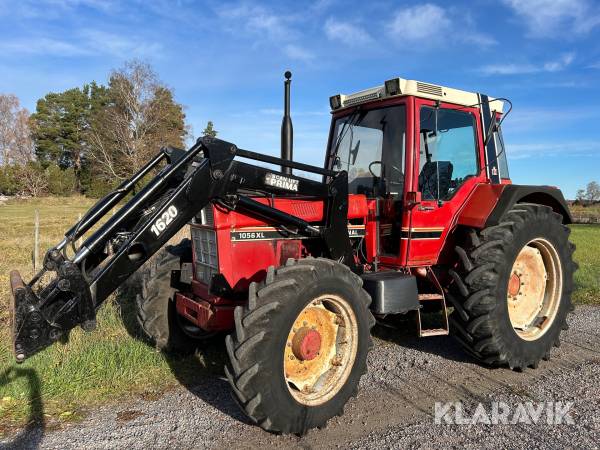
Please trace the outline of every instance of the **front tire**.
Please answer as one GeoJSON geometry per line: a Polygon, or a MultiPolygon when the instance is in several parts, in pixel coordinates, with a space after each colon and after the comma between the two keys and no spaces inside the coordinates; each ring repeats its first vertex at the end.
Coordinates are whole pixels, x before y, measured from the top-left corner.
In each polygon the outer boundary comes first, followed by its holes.
{"type": "Polygon", "coordinates": [[[146,335],[154,344],[158,350],[168,352],[189,353],[194,351],[202,341],[214,336],[214,333],[207,332],[189,322],[176,312],[175,297],[176,290],[171,285],[172,272],[181,270],[181,264],[185,262],[191,262],[192,256],[191,243],[189,239],[184,239],[177,245],[169,245],[159,251],[141,270],[141,291],[136,297],[137,315],[138,323],[146,335]]]}
{"type": "Polygon", "coordinates": [[[286,265],[276,270],[270,266],[265,280],[262,284],[251,283],[247,306],[238,306],[235,311],[235,333],[226,337],[226,346],[230,361],[225,370],[235,398],[249,418],[266,430],[273,432],[303,434],[313,427],[323,427],[331,417],[342,414],[344,405],[357,391],[358,382],[366,370],[367,354],[372,345],[370,333],[374,320],[369,310],[370,298],[362,288],[362,280],[345,266],[331,260],[310,258],[296,261],[290,259],[286,265]]]}
{"type": "Polygon", "coordinates": [[[573,288],[573,276],[576,266],[572,258],[575,246],[568,241],[570,229],[562,223],[562,216],[554,212],[549,207],[535,204],[517,204],[503,216],[499,225],[486,228],[478,232],[470,230],[469,236],[456,250],[461,262],[459,270],[450,272],[455,281],[453,290],[455,309],[450,318],[453,333],[472,355],[489,365],[507,365],[514,370],[522,370],[527,367],[536,368],[542,359],[549,360],[552,347],[560,345],[560,332],[568,328],[567,315],[572,310],[571,295],[573,288]]]}

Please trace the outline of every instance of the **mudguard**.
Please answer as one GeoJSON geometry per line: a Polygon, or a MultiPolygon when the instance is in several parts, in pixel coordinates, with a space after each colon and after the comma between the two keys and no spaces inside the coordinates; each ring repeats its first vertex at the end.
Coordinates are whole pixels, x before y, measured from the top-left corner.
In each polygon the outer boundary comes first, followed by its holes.
{"type": "Polygon", "coordinates": [[[456,224],[479,229],[499,224],[502,217],[508,211],[517,203],[534,203],[549,206],[556,212],[563,216],[563,223],[567,224],[572,223],[572,218],[567,204],[561,191],[557,187],[505,184],[481,184],[476,187],[459,214],[456,224]]]}
{"type": "Polygon", "coordinates": [[[572,217],[565,199],[560,189],[550,186],[541,186],[517,185],[511,184],[504,187],[496,205],[487,218],[485,223],[485,227],[493,226],[499,224],[501,217],[517,203],[534,203],[551,207],[556,212],[562,215],[564,224],[572,223],[572,217]]]}

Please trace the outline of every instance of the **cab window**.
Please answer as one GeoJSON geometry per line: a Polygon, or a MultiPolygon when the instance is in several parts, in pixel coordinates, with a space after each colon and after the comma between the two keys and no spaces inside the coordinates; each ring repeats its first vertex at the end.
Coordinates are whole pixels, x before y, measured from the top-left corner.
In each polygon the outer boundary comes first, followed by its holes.
{"type": "Polygon", "coordinates": [[[378,109],[363,111],[358,110],[347,116],[337,119],[334,126],[334,137],[330,154],[333,160],[332,169],[337,170],[343,170],[348,171],[349,193],[364,194],[371,196],[381,193],[384,184],[393,192],[402,192],[404,176],[404,154],[406,126],[406,116],[404,104],[378,109]]]}
{"type": "Polygon", "coordinates": [[[419,189],[424,200],[437,200],[442,201],[449,200],[465,181],[469,178],[478,175],[478,159],[475,128],[476,124],[475,117],[469,112],[450,109],[438,108],[428,107],[422,107],[420,111],[420,156],[419,189]]]}

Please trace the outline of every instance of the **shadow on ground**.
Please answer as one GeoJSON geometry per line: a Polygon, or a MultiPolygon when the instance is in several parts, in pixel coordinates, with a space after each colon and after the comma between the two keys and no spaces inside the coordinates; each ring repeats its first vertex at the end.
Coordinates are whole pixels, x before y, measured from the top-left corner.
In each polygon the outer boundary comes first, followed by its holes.
{"type": "MultiPolygon", "coordinates": [[[[230,387],[224,375],[224,366],[227,358],[224,340],[225,334],[220,334],[204,342],[195,350],[194,354],[180,354],[164,353],[165,359],[178,382],[190,392],[208,404],[231,417],[244,423],[250,423],[231,396],[230,387]]],[[[136,316],[135,296],[140,288],[139,280],[133,278],[117,294],[116,299],[125,328],[129,335],[153,348],[154,346],[145,335],[138,322],[136,316]]]]}
{"type": "Polygon", "coordinates": [[[41,394],[41,385],[40,380],[35,370],[30,368],[24,368],[12,366],[0,373],[0,386],[4,386],[9,384],[20,378],[25,378],[29,386],[29,397],[28,401],[30,410],[27,420],[27,425],[14,436],[0,443],[0,449],[38,448],[44,435],[45,428],[44,411],[44,407],[41,394]]]}
{"type": "Polygon", "coordinates": [[[422,352],[427,354],[436,355],[446,359],[462,363],[467,363],[480,364],[477,360],[466,352],[458,342],[450,336],[418,337],[418,328],[416,316],[411,312],[404,315],[390,316],[384,321],[379,321],[372,331],[373,336],[382,340],[422,352]]]}

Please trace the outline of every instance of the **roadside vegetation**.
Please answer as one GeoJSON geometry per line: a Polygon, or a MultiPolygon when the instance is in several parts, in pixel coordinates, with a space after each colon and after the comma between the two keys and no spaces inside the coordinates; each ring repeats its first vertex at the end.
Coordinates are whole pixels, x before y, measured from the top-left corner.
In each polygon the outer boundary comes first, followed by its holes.
{"type": "MultiPolygon", "coordinates": [[[[26,280],[33,275],[31,260],[35,210],[39,210],[40,224],[40,257],[45,249],[60,241],[64,232],[94,201],[83,197],[58,198],[48,197],[29,200],[10,200],[0,208],[0,435],[31,421],[44,421],[47,427],[59,426],[63,422],[77,420],[96,405],[139,395],[151,397],[180,383],[190,384],[208,370],[220,372],[222,367],[221,354],[219,347],[188,357],[167,357],[155,350],[137,334],[130,300],[134,293],[124,293],[108,302],[100,311],[97,330],[88,335],[77,329],[72,332],[69,343],[56,345],[31,358],[18,367],[14,362],[10,346],[8,305],[9,299],[9,270],[18,268],[26,280]]],[[[600,304],[600,225],[573,225],[571,238],[577,246],[575,258],[581,268],[576,274],[577,289],[574,295],[575,303],[600,304]]]]}

